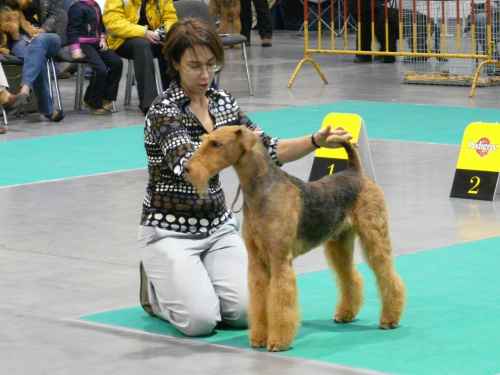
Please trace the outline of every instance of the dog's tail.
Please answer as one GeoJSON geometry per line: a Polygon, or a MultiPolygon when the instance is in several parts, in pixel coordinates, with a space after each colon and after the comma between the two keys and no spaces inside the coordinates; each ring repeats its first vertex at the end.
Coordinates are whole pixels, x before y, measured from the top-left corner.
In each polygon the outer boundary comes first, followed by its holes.
{"type": "Polygon", "coordinates": [[[353,144],[343,136],[333,135],[330,135],[327,140],[329,142],[335,142],[339,144],[346,150],[348,157],[348,168],[357,171],[361,172],[362,170],[361,160],[359,154],[353,144]]]}

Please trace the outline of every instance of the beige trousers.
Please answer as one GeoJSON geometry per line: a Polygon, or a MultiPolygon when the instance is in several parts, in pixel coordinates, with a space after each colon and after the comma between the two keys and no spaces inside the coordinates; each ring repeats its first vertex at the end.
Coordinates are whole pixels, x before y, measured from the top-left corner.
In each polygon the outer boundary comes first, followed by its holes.
{"type": "Polygon", "coordinates": [[[2,66],[0,62],[0,92],[9,87],[9,85],[5,74],[2,66]]]}

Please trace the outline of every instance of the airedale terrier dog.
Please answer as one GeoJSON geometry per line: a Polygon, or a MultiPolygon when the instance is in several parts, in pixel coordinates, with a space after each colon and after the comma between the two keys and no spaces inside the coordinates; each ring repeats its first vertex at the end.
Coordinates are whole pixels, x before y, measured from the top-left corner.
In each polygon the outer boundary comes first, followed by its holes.
{"type": "Polygon", "coordinates": [[[225,168],[233,166],[238,176],[244,197],[244,216],[242,230],[249,257],[249,269],[248,282],[250,293],[249,316],[251,347],[266,347],[270,352],[287,350],[296,336],[300,325],[300,315],[296,277],[292,265],[293,258],[305,253],[323,244],[330,268],[335,272],[340,296],[335,310],[334,321],[338,323],[349,323],[355,318],[363,304],[363,280],[355,265],[353,258],[355,235],[359,236],[365,257],[375,274],[382,306],[379,324],[380,329],[391,329],[397,327],[405,306],[406,290],[404,283],[395,270],[389,233],[388,214],[383,193],[377,185],[363,174],[358,153],[351,143],[342,136],[330,136],[329,140],[338,142],[346,149],[349,158],[348,169],[313,182],[305,182],[285,172],[274,163],[256,134],[242,126],[227,126],[202,137],[202,144],[189,161],[184,164],[185,174],[201,194],[206,191],[209,179],[225,168]]]}
{"type": "MultiPolygon", "coordinates": [[[[210,0],[209,5],[210,12],[213,20],[217,22],[220,16],[220,20],[219,33],[222,34],[240,34],[241,28],[240,14],[241,8],[240,0],[210,0]],[[230,24],[231,26],[231,33],[230,30],[230,24]]],[[[233,48],[241,48],[241,46],[237,45],[233,48]]]]}
{"type": "Polygon", "coordinates": [[[30,22],[27,21],[22,11],[24,9],[28,8],[32,1],[33,0],[6,0],[4,5],[0,8],[0,53],[8,54],[10,51],[7,46],[8,40],[8,34],[10,34],[13,40],[18,41],[20,38],[20,29],[24,30],[30,37],[37,35],[44,32],[44,30],[33,27],[30,22]]]}

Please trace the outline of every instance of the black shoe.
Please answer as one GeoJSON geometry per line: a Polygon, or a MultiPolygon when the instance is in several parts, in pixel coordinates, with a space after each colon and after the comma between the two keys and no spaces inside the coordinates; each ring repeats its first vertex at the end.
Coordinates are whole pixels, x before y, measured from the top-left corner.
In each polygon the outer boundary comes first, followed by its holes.
{"type": "Polygon", "coordinates": [[[365,63],[372,62],[372,57],[370,56],[356,56],[353,61],[353,63],[365,63]]]}
{"type": "Polygon", "coordinates": [[[142,307],[150,316],[155,317],[156,317],[156,314],[154,313],[149,300],[148,285],[148,279],[146,274],[144,270],[142,262],[140,262],[140,303],[142,307]]]}
{"type": "Polygon", "coordinates": [[[384,56],[382,60],[383,63],[395,63],[396,60],[395,56],[384,56]]]}
{"type": "Polygon", "coordinates": [[[53,119],[51,115],[45,115],[46,118],[53,122],[60,122],[65,118],[65,114],[61,109],[53,119]]]}

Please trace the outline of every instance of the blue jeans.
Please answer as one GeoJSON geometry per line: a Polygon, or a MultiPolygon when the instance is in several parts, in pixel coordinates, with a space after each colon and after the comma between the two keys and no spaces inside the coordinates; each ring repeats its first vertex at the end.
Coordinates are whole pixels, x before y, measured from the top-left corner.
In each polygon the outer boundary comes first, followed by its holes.
{"type": "Polygon", "coordinates": [[[51,115],[54,111],[54,107],[52,98],[50,94],[47,66],[47,59],[57,55],[61,47],[61,40],[59,35],[55,33],[42,33],[33,38],[29,44],[24,39],[31,39],[25,35],[21,35],[20,40],[12,45],[11,53],[17,57],[24,60],[22,81],[21,86],[26,85],[34,90],[37,100],[39,112],[43,115],[51,115]]]}

